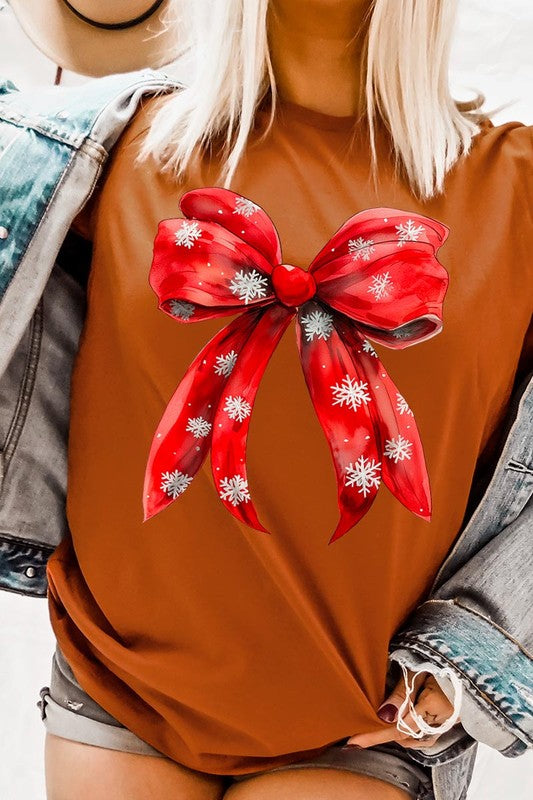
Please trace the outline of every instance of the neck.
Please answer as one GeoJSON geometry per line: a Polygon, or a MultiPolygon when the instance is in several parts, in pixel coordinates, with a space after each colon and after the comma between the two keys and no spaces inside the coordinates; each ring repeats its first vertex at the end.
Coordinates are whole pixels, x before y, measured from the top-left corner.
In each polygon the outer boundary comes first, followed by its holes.
{"type": "Polygon", "coordinates": [[[362,111],[361,92],[361,74],[362,48],[371,4],[369,0],[272,0],[269,7],[268,30],[270,55],[275,76],[277,93],[280,98],[327,114],[345,116],[357,114],[362,111]]]}

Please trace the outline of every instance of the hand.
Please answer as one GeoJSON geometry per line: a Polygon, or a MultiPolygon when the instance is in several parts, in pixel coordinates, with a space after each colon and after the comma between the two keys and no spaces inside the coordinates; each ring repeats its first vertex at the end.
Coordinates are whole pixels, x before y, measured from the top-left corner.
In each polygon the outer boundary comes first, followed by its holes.
{"type": "MultiPolygon", "coordinates": [[[[396,723],[398,711],[406,696],[405,682],[403,676],[398,682],[390,696],[383,703],[378,710],[378,715],[382,720],[391,724],[390,729],[381,730],[373,733],[356,735],[347,740],[347,744],[353,744],[363,748],[390,741],[394,741],[407,748],[420,749],[433,746],[439,738],[440,734],[434,735],[426,735],[422,740],[399,731],[392,723],[396,723]]],[[[434,676],[428,672],[419,674],[414,680],[414,690],[412,696],[415,700],[414,705],[416,713],[422,717],[428,725],[435,727],[441,726],[453,711],[453,706],[441,689],[434,676]]],[[[402,718],[413,730],[418,731],[419,727],[408,711],[402,718]]],[[[407,669],[409,684],[413,679],[414,673],[407,669]]]]}

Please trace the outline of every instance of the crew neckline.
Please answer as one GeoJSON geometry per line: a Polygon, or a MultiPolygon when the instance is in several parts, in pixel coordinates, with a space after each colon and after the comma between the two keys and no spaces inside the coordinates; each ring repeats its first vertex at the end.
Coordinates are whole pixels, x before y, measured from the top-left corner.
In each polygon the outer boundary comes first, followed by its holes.
{"type": "MultiPolygon", "coordinates": [[[[328,130],[350,130],[354,128],[360,119],[360,114],[342,115],[334,115],[311,108],[298,103],[277,97],[276,100],[276,114],[282,122],[293,120],[299,121],[313,127],[328,130]]],[[[264,110],[269,112],[271,107],[271,99],[269,95],[263,105],[264,110]]]]}

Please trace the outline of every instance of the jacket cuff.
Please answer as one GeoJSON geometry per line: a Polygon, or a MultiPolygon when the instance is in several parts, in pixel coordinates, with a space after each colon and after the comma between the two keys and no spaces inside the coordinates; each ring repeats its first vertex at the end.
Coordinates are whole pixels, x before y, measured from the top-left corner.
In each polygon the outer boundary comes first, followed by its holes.
{"type": "Polygon", "coordinates": [[[430,756],[439,754],[462,738],[465,732],[473,739],[481,742],[499,751],[503,751],[515,744],[516,738],[477,705],[467,692],[463,692],[460,705],[458,703],[457,693],[450,678],[443,674],[418,653],[405,648],[397,648],[390,653],[389,660],[404,666],[415,672],[422,669],[434,675],[435,679],[455,710],[459,711],[459,721],[450,727],[450,731],[440,735],[438,741],[430,747],[424,747],[423,752],[430,756]]]}
{"type": "Polygon", "coordinates": [[[460,718],[464,730],[477,740],[490,746],[509,756],[519,755],[529,746],[533,746],[533,693],[529,687],[533,686],[533,661],[516,640],[489,619],[455,600],[441,600],[431,599],[422,604],[409,619],[409,627],[396,633],[391,642],[391,650],[396,652],[395,660],[402,653],[417,654],[421,661],[430,662],[436,666],[435,677],[453,703],[453,689],[446,681],[446,674],[441,685],[437,671],[447,667],[458,677],[464,688],[460,718]]]}

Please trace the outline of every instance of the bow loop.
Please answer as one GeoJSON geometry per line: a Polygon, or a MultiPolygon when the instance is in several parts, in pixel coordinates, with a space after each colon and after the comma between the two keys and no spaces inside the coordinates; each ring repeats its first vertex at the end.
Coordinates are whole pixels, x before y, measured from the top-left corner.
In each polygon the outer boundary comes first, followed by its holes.
{"type": "Polygon", "coordinates": [[[347,219],[313,259],[309,267],[309,272],[316,273],[333,259],[349,253],[357,264],[378,260],[380,256],[375,245],[388,243],[399,251],[412,244],[427,245],[435,252],[445,242],[450,229],[441,222],[420,214],[387,207],[377,207],[358,212],[347,219]]]}
{"type": "Polygon", "coordinates": [[[281,245],[277,231],[270,218],[260,206],[249,199],[226,188],[211,187],[191,190],[183,194],[180,203],[180,208],[184,214],[192,219],[210,221],[221,225],[259,252],[268,263],[274,265],[281,262],[281,245]]]}
{"type": "Polygon", "coordinates": [[[362,332],[370,338],[393,349],[401,349],[432,337],[442,330],[442,306],[449,279],[447,272],[436,258],[436,252],[446,240],[450,229],[430,217],[386,207],[381,207],[358,212],[344,223],[312,261],[309,270],[314,276],[318,286],[317,297],[329,305],[357,322],[362,332]]]}
{"type": "Polygon", "coordinates": [[[230,231],[215,222],[187,220],[177,218],[160,221],[155,239],[153,258],[150,273],[150,285],[158,296],[160,309],[182,322],[192,322],[235,313],[247,307],[263,306],[273,301],[274,295],[270,276],[272,268],[263,255],[230,231]]]}
{"type": "Polygon", "coordinates": [[[425,340],[439,333],[442,328],[442,306],[448,283],[448,274],[437,260],[428,245],[412,245],[399,252],[394,251],[392,243],[384,243],[375,247],[379,258],[360,265],[354,275],[354,263],[351,255],[344,255],[332,261],[316,272],[317,288],[317,298],[356,322],[367,336],[391,348],[402,348],[425,340]]]}

